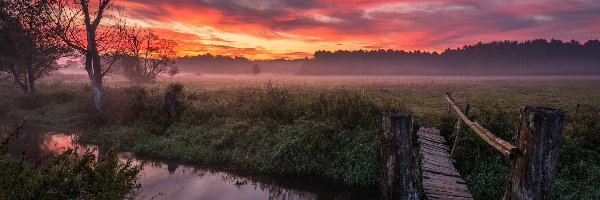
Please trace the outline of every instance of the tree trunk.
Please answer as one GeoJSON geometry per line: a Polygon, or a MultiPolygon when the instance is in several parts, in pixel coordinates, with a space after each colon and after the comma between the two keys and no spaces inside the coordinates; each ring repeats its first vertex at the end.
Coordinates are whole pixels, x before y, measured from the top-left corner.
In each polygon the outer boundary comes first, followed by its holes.
{"type": "Polygon", "coordinates": [[[96,81],[99,87],[102,88],[103,82],[102,68],[100,56],[98,54],[97,50],[94,52],[96,52],[93,56],[93,67],[95,78],[96,81]]]}
{"type": "Polygon", "coordinates": [[[95,106],[98,111],[101,111],[101,85],[102,84],[97,81],[97,75],[93,72],[95,72],[94,68],[96,68],[95,64],[93,61],[92,54],[89,50],[88,52],[85,59],[86,59],[85,67],[88,74],[88,76],[90,80],[92,93],[94,98],[95,106]]]}
{"type": "Polygon", "coordinates": [[[36,93],[35,80],[33,78],[29,78],[29,89],[30,93],[36,93]]]}
{"type": "Polygon", "coordinates": [[[10,68],[12,76],[13,76],[14,80],[15,83],[21,87],[21,88],[24,92],[25,93],[29,93],[29,88],[27,84],[23,82],[20,78],[20,74],[16,65],[12,65],[10,68]]]}
{"type": "Polygon", "coordinates": [[[27,67],[27,74],[26,78],[28,82],[29,87],[29,91],[30,93],[34,93],[36,92],[35,85],[35,73],[33,69],[32,63],[29,63],[27,67]]]}
{"type": "Polygon", "coordinates": [[[28,92],[29,94],[29,89],[27,84],[23,83],[18,76],[13,76],[16,84],[20,86],[19,87],[23,90],[23,92],[27,94],[28,92]]]}

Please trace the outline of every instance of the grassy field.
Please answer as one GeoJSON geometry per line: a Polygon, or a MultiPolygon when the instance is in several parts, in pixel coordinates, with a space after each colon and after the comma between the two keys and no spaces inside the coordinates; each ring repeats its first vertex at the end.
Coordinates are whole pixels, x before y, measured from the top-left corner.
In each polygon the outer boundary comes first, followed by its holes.
{"type": "MultiPolygon", "coordinates": [[[[528,105],[546,106],[568,111],[567,125],[559,162],[554,196],[558,199],[600,199],[600,148],[596,145],[600,140],[600,78],[592,77],[370,77],[234,76],[185,76],[162,80],[156,84],[132,86],[120,79],[107,80],[104,99],[104,110],[101,114],[94,111],[89,88],[83,78],[66,76],[49,78],[40,87],[41,94],[24,96],[16,88],[2,87],[0,104],[11,117],[18,118],[25,116],[36,122],[69,128],[81,129],[80,140],[97,143],[117,143],[138,153],[164,158],[196,163],[226,165],[259,173],[291,174],[326,177],[351,185],[366,187],[378,187],[377,153],[380,113],[411,110],[415,115],[417,124],[437,127],[447,134],[451,132],[455,118],[446,115],[446,104],[442,96],[447,92],[453,92],[453,97],[461,104],[471,103],[473,117],[492,132],[515,144],[519,106],[528,105]],[[176,119],[169,119],[164,111],[163,96],[165,89],[172,81],[180,81],[184,86],[185,96],[178,108],[179,114],[176,119]],[[582,105],[579,113],[575,115],[576,104],[582,105]]],[[[479,199],[501,198],[511,163],[472,133],[468,133],[458,149],[456,158],[459,170],[474,196],[479,199]]]]}

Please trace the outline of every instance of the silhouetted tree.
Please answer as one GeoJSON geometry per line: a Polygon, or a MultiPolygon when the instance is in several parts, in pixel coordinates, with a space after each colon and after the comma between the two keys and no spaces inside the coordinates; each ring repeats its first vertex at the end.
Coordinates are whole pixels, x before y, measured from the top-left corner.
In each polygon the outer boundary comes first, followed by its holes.
{"type": "Polygon", "coordinates": [[[130,33],[127,39],[127,46],[126,57],[123,61],[123,73],[126,78],[133,82],[140,83],[155,82],[156,77],[161,74],[168,74],[172,76],[178,72],[175,59],[176,57],[174,49],[176,42],[172,40],[162,39],[151,31],[136,29],[130,33]]]}
{"type": "Polygon", "coordinates": [[[182,71],[192,73],[204,73],[227,74],[247,74],[251,73],[252,67],[254,64],[258,64],[262,73],[269,71],[275,73],[295,73],[305,59],[282,59],[260,60],[252,61],[243,57],[235,57],[219,55],[205,54],[194,56],[186,56],[178,58],[178,66],[182,71]]]}
{"type": "Polygon", "coordinates": [[[81,56],[85,57],[85,68],[91,83],[96,109],[101,110],[101,103],[103,79],[106,75],[116,70],[115,65],[116,61],[121,57],[125,42],[124,38],[126,29],[125,23],[125,19],[113,3],[114,0],[100,0],[96,3],[92,3],[88,0],[52,0],[52,23],[60,34],[62,41],[77,51],[81,56]],[[109,10],[113,10],[109,16],[104,14],[109,10]]]}
{"type": "Polygon", "coordinates": [[[15,84],[19,85],[25,93],[36,93],[35,81],[59,69],[59,65],[55,62],[59,58],[65,56],[70,52],[69,48],[61,42],[57,33],[49,24],[50,18],[50,12],[51,5],[49,1],[43,0],[0,0],[0,60],[1,70],[9,73],[13,78],[15,84]]]}
{"type": "Polygon", "coordinates": [[[325,51],[316,51],[313,59],[305,61],[300,71],[301,74],[310,74],[325,75],[329,74],[376,75],[517,75],[600,74],[600,40],[590,40],[584,43],[573,40],[569,41],[536,39],[522,42],[512,41],[498,41],[468,45],[454,49],[447,49],[441,53],[435,52],[392,50],[361,50],[351,51],[341,50],[333,52],[325,51]]]}
{"type": "Polygon", "coordinates": [[[174,67],[170,68],[167,72],[167,74],[171,77],[172,77],[179,73],[180,72],[178,67],[174,67]]]}

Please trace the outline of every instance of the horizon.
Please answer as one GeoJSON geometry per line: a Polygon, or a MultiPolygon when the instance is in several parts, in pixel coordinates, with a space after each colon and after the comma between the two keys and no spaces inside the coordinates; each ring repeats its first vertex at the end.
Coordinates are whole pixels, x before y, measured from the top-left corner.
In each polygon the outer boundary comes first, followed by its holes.
{"type": "Polygon", "coordinates": [[[322,0],[300,1],[293,0],[281,1],[266,0],[248,1],[181,1],[175,2],[159,0],[128,0],[118,2],[128,14],[128,21],[135,25],[154,30],[159,36],[178,41],[177,56],[207,54],[249,58],[253,60],[283,59],[295,59],[309,57],[317,50],[334,51],[339,49],[352,50],[400,49],[405,50],[418,50],[431,52],[460,47],[466,44],[504,40],[524,41],[533,38],[586,41],[599,38],[600,26],[600,2],[587,0],[560,1],[556,0],[528,2],[512,1],[464,1],[456,2],[432,0],[422,2],[412,1],[358,1],[322,0]]]}
{"type": "Polygon", "coordinates": [[[439,51],[435,50],[430,51],[418,49],[386,49],[382,48],[376,49],[346,49],[324,50],[317,50],[310,55],[306,57],[292,58],[280,58],[258,59],[253,59],[246,57],[242,56],[220,55],[210,53],[206,53],[194,55],[177,55],[177,58],[182,58],[199,56],[210,55],[214,57],[221,56],[231,58],[241,58],[246,59],[250,61],[263,61],[282,60],[286,60],[290,61],[295,60],[314,59],[314,53],[322,51],[330,52],[349,51],[376,51],[381,50],[390,51],[415,52],[419,51],[425,53],[437,53],[441,54],[448,50],[455,50],[464,48],[466,46],[473,46],[479,44],[487,44],[495,42],[514,42],[523,43],[528,41],[543,40],[548,42],[554,40],[556,40],[565,43],[569,42],[574,41],[580,44],[584,44],[589,41],[600,41],[600,38],[593,38],[586,40],[581,40],[583,41],[573,39],[569,40],[562,40],[554,38],[532,38],[534,39],[516,40],[495,40],[486,42],[480,41],[474,43],[458,45],[457,47],[444,49],[439,51]]]}

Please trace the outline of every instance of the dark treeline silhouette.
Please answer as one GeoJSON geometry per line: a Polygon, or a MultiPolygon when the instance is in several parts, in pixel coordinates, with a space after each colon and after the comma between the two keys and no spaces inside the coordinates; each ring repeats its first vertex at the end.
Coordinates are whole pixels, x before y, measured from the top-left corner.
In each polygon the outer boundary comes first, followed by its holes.
{"type": "Polygon", "coordinates": [[[600,74],[600,40],[590,40],[582,44],[574,40],[567,42],[553,39],[549,41],[542,39],[521,42],[513,41],[498,41],[486,43],[478,43],[474,45],[466,45],[460,48],[446,50],[441,53],[434,52],[391,50],[357,50],[353,51],[339,50],[334,52],[324,51],[316,51],[313,58],[304,62],[298,74],[313,75],[583,75],[600,74]]]}
{"type": "Polygon", "coordinates": [[[232,57],[219,55],[203,54],[202,55],[192,56],[186,56],[178,58],[178,62],[177,64],[182,73],[205,74],[253,74],[253,65],[259,65],[261,73],[286,74],[292,74],[297,73],[302,64],[303,59],[289,60],[284,59],[262,60],[253,61],[243,57],[232,57]]]}

